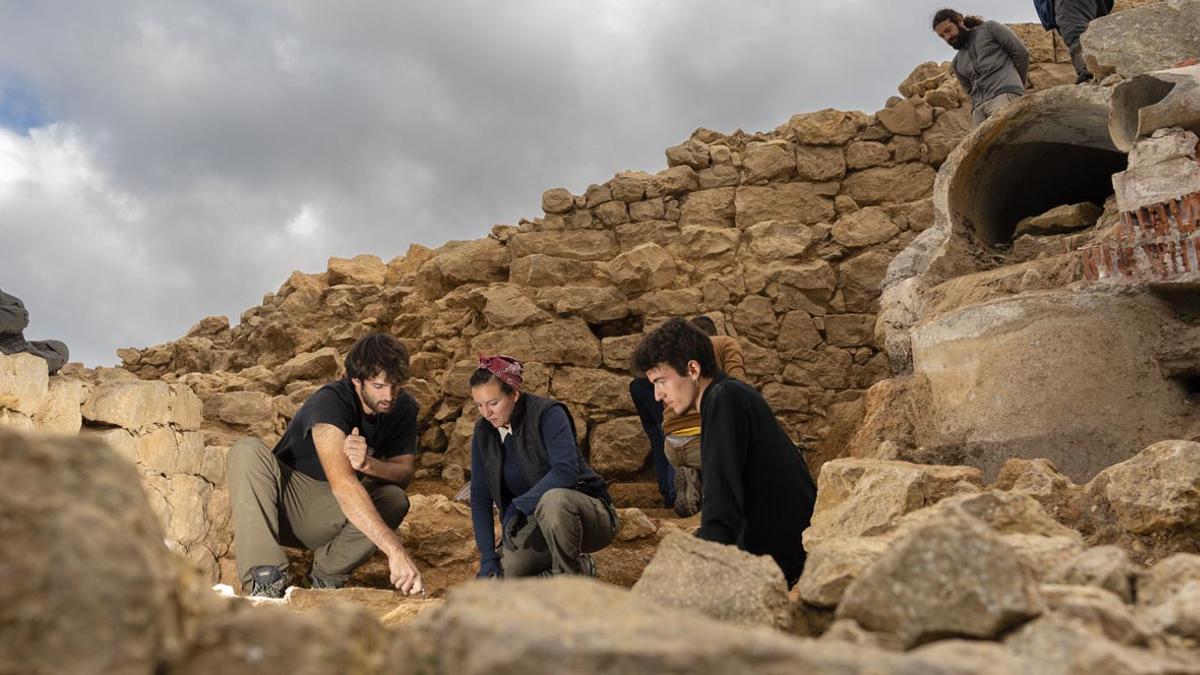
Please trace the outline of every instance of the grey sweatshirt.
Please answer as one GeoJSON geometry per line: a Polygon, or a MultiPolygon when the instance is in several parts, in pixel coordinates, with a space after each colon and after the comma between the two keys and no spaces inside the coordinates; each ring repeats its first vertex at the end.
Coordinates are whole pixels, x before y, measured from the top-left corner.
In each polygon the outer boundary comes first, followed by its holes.
{"type": "Polygon", "coordinates": [[[956,54],[952,62],[952,69],[964,89],[969,93],[973,108],[977,108],[985,102],[1003,93],[1023,94],[1030,60],[1028,50],[1012,30],[1000,23],[989,20],[969,32],[967,46],[956,54]]]}

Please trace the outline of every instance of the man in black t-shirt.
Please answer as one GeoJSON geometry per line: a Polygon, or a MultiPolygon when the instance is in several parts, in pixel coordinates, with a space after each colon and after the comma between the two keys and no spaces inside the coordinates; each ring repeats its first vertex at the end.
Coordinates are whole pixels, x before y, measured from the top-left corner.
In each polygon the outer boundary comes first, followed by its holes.
{"type": "Polygon", "coordinates": [[[408,378],[408,350],[388,334],[375,334],[356,341],[346,358],[346,378],[324,385],[304,403],[273,450],[256,438],[242,438],[230,448],[227,461],[238,575],[251,596],[282,597],[287,586],[287,558],[280,544],[315,550],[310,582],[314,588],[337,588],[379,548],[388,556],[391,583],[404,594],[423,594],[421,575],[395,532],[409,509],[405,488],[413,475],[416,444],[418,404],[401,386],[408,378]]]}

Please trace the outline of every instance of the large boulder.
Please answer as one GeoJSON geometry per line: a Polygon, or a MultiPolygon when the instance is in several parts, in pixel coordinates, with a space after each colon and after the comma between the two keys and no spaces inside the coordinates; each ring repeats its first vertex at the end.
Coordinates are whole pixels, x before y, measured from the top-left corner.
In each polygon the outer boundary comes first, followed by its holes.
{"type": "Polygon", "coordinates": [[[803,573],[797,584],[798,592],[805,603],[817,607],[836,608],[848,586],[884,555],[888,547],[888,540],[883,537],[850,537],[830,538],[817,544],[806,543],[808,553],[803,573]]]}
{"type": "Polygon", "coordinates": [[[106,672],[156,672],[181,649],[185,631],[192,620],[178,581],[187,576],[163,543],[164,535],[147,501],[134,466],[97,440],[61,437],[38,439],[0,430],[0,471],[7,483],[0,497],[0,576],[7,581],[0,590],[0,647],[5,671],[33,673],[106,672]]]}
{"type": "Polygon", "coordinates": [[[619,589],[589,580],[563,576],[556,579],[469,583],[451,590],[444,605],[425,612],[401,632],[391,662],[400,673],[480,675],[499,672],[544,673],[690,673],[698,675],[750,672],[769,674],[871,672],[886,675],[908,672],[949,673],[930,662],[870,648],[798,640],[771,629],[734,626],[693,613],[667,607],[619,589]]]}
{"type": "Polygon", "coordinates": [[[890,167],[874,167],[851,173],[844,181],[845,192],[861,205],[872,205],[887,202],[911,202],[928,197],[932,194],[935,171],[926,164],[913,162],[890,167]]]}
{"type": "Polygon", "coordinates": [[[890,636],[907,648],[952,636],[991,640],[1045,611],[1034,574],[999,536],[976,518],[953,514],[917,528],[892,546],[884,556],[846,589],[836,616],[855,620],[866,629],[890,636]]]}
{"type": "Polygon", "coordinates": [[[633,593],[661,606],[693,610],[716,619],[742,625],[773,627],[786,630],[792,622],[786,583],[778,565],[770,556],[756,556],[731,546],[705,541],[675,530],[662,540],[654,557],[632,589],[633,593]]]}
{"type": "Polygon", "coordinates": [[[628,294],[639,293],[669,285],[675,278],[677,271],[676,263],[669,253],[659,245],[652,243],[646,243],[618,256],[602,266],[605,273],[619,289],[628,294]]]}
{"type": "Polygon", "coordinates": [[[82,416],[88,421],[136,430],[169,424],[171,417],[171,388],[165,381],[118,381],[100,384],[93,389],[82,408],[82,416]]]}
{"type": "Polygon", "coordinates": [[[1157,2],[1096,19],[1090,23],[1081,40],[1084,55],[1094,75],[1100,80],[1114,72],[1128,79],[1143,73],[1170,68],[1183,59],[1193,58],[1200,54],[1200,37],[1193,28],[1200,23],[1200,4],[1191,0],[1179,0],[1170,2],[1157,2]]]}
{"type": "Polygon", "coordinates": [[[606,476],[622,475],[635,473],[643,467],[649,454],[649,444],[639,418],[635,417],[621,417],[598,425],[592,430],[589,443],[591,466],[597,471],[606,476]]]}
{"type": "Polygon", "coordinates": [[[334,257],[329,258],[327,263],[328,281],[330,286],[342,284],[359,285],[371,285],[380,286],[384,284],[387,274],[387,268],[380,258],[374,255],[363,254],[350,259],[334,257]]]}
{"type": "Polygon", "coordinates": [[[904,515],[932,505],[942,499],[964,491],[979,491],[981,480],[980,471],[970,467],[918,465],[905,462],[850,458],[828,461],[823,465],[818,480],[818,495],[811,524],[804,534],[806,547],[810,550],[821,541],[844,537],[880,535],[892,530],[904,515]]]}
{"type": "Polygon", "coordinates": [[[816,145],[843,145],[872,121],[870,117],[858,111],[842,111],[831,109],[826,109],[819,111],[794,115],[789,121],[787,126],[797,143],[816,145]]]}
{"type": "Polygon", "coordinates": [[[738,188],[735,195],[736,225],[744,229],[761,222],[773,220],[798,222],[803,224],[827,222],[835,215],[833,198],[837,193],[837,183],[778,183],[759,186],[743,186],[738,188]]]}
{"type": "Polygon", "coordinates": [[[514,259],[537,253],[562,258],[589,261],[607,261],[618,253],[617,237],[609,230],[576,230],[574,231],[558,231],[519,233],[510,240],[509,247],[514,259]]]}
{"type": "Polygon", "coordinates": [[[1116,544],[1130,553],[1135,562],[1150,564],[1177,552],[1197,553],[1200,539],[1200,492],[1196,487],[1200,469],[1200,443],[1188,441],[1164,441],[1150,446],[1132,458],[1104,470],[1085,487],[1082,499],[1080,527],[1091,544],[1116,544]]]}

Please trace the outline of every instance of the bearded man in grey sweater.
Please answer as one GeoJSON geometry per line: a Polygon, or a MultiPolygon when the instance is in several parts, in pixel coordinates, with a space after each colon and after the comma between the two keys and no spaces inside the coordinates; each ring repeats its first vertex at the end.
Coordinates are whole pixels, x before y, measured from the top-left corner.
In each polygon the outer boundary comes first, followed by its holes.
{"type": "Polygon", "coordinates": [[[933,30],[948,44],[958,51],[952,62],[952,71],[971,99],[973,123],[975,127],[1024,94],[1030,59],[1028,50],[1012,30],[1000,23],[975,16],[965,16],[953,9],[942,9],[935,14],[932,21],[933,30]]]}

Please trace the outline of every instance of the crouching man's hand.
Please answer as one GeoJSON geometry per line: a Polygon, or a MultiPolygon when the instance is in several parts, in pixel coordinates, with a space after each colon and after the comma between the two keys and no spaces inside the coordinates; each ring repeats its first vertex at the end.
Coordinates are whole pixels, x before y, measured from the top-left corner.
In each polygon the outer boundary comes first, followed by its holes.
{"type": "Polygon", "coordinates": [[[425,594],[421,576],[413,560],[406,550],[401,549],[388,556],[390,580],[394,587],[403,594],[411,596],[425,594]]]}
{"type": "Polygon", "coordinates": [[[357,471],[363,471],[366,467],[369,454],[366,440],[363,436],[359,435],[359,430],[356,426],[349,435],[346,436],[343,444],[343,451],[349,460],[352,468],[357,471]]]}

